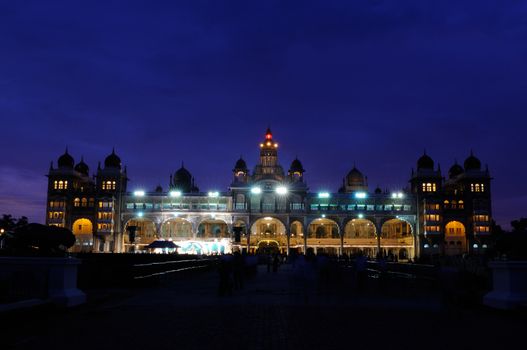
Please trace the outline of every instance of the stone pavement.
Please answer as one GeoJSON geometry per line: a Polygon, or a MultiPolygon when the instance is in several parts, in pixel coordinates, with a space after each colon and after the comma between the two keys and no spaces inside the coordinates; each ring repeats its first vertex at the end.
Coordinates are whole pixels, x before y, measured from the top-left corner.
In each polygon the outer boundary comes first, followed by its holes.
{"type": "Polygon", "coordinates": [[[265,267],[261,266],[256,277],[246,282],[244,289],[222,298],[217,295],[218,277],[215,272],[209,272],[186,279],[167,280],[160,286],[151,288],[90,291],[88,304],[70,310],[42,309],[4,314],[0,325],[1,349],[211,349],[323,349],[368,348],[406,349],[419,348],[433,349],[456,348],[464,349],[497,347],[508,348],[520,340],[524,344],[525,315],[498,312],[480,308],[468,309],[445,307],[440,295],[435,293],[396,292],[379,294],[367,289],[361,293],[343,288],[321,288],[312,274],[303,273],[286,264],[276,273],[267,273],[265,267]]]}

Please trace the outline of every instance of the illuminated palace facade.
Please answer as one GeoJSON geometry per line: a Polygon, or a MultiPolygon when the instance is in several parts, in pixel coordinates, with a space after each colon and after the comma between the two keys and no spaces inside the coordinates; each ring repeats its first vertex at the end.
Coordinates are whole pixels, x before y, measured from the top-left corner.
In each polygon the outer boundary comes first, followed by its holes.
{"type": "Polygon", "coordinates": [[[304,169],[300,160],[294,159],[286,173],[278,160],[278,147],[269,128],[260,146],[260,159],[252,172],[241,157],[234,165],[232,183],[226,192],[203,192],[199,190],[191,173],[183,166],[172,175],[166,190],[159,186],[153,191],[135,190],[129,192],[127,171],[114,151],[98,167],[94,175],[90,176],[89,169],[82,159],[77,165],[68,151],[60,157],[56,168],[51,164],[48,176],[47,224],[70,228],[78,239],[72,251],[124,252],[144,250],[147,245],[157,239],[171,240],[179,246],[178,252],[204,254],[227,253],[235,249],[252,252],[265,251],[297,252],[302,253],[312,249],[315,253],[350,254],[360,251],[372,257],[380,253],[403,260],[429,255],[456,255],[464,253],[481,253],[487,249],[491,218],[490,176],[488,169],[482,169],[480,161],[471,153],[462,166],[454,163],[445,179],[432,159],[425,154],[419,158],[406,190],[390,192],[379,189],[369,190],[366,177],[354,166],[344,178],[342,185],[336,192],[310,193],[304,177],[304,169]]]}

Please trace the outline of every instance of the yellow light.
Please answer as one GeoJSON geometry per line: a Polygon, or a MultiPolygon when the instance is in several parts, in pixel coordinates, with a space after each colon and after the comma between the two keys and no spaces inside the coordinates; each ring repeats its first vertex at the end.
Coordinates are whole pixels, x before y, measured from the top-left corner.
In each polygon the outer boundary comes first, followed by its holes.
{"type": "Polygon", "coordinates": [[[277,148],[278,147],[278,143],[275,143],[274,146],[275,147],[277,148]]]}
{"type": "Polygon", "coordinates": [[[260,147],[264,147],[264,144],[260,144],[260,147]]]}
{"type": "Polygon", "coordinates": [[[267,142],[267,146],[270,146],[272,144],[269,142],[267,142]]]}

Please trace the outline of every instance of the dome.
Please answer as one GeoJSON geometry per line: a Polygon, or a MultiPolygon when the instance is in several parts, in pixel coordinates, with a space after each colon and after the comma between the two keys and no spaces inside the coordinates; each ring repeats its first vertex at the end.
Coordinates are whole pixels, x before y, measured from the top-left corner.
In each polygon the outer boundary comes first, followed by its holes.
{"type": "Polygon", "coordinates": [[[453,178],[456,177],[464,172],[463,167],[462,167],[456,162],[449,170],[448,175],[449,173],[449,178],[453,178]]]}
{"type": "Polygon", "coordinates": [[[355,167],[353,167],[353,168],[347,175],[346,179],[348,184],[350,185],[355,184],[359,184],[363,185],[364,183],[364,175],[355,167]]]}
{"type": "Polygon", "coordinates": [[[65,153],[58,158],[58,166],[59,168],[64,167],[73,168],[74,166],[74,160],[72,156],[70,155],[69,154],[67,148],[65,152],[65,153]]]}
{"type": "Polygon", "coordinates": [[[433,170],[434,168],[434,163],[433,159],[426,154],[426,152],[418,159],[417,164],[417,169],[429,169],[433,170]]]}
{"type": "Polygon", "coordinates": [[[233,171],[236,172],[241,171],[246,172],[248,169],[245,161],[240,157],[236,163],[234,168],[233,171]]]}
{"type": "Polygon", "coordinates": [[[89,169],[88,165],[84,162],[83,158],[81,156],[81,161],[76,165],[74,169],[78,172],[84,175],[88,176],[89,174],[89,169]]]}
{"type": "Polygon", "coordinates": [[[379,187],[377,187],[374,192],[376,194],[382,194],[382,189],[379,187]]]}
{"type": "Polygon", "coordinates": [[[157,193],[162,193],[163,191],[162,187],[163,186],[160,185],[156,186],[155,191],[157,193]]]}
{"type": "Polygon", "coordinates": [[[190,172],[182,165],[180,169],[175,172],[173,179],[174,184],[179,183],[188,183],[190,184],[192,180],[192,176],[190,172]]]}
{"type": "Polygon", "coordinates": [[[472,152],[471,152],[470,156],[465,160],[464,165],[465,171],[468,170],[480,170],[481,168],[481,163],[479,159],[474,156],[472,152]]]}
{"type": "Polygon", "coordinates": [[[121,159],[115,154],[115,150],[112,150],[112,153],[108,156],[106,158],[104,164],[105,164],[105,168],[116,168],[120,169],[121,167],[121,159]]]}
{"type": "Polygon", "coordinates": [[[305,170],[303,168],[302,164],[298,158],[295,158],[291,164],[290,169],[291,172],[298,172],[303,173],[305,170]]]}

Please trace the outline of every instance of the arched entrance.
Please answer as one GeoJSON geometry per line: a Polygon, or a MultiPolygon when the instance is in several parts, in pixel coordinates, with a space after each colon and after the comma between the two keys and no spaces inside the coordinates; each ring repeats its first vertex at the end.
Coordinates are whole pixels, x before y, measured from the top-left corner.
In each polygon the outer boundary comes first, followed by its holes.
{"type": "Polygon", "coordinates": [[[228,231],[228,225],[224,221],[220,220],[205,220],[200,223],[198,227],[197,238],[205,239],[218,238],[230,238],[230,234],[228,231]]]}
{"type": "Polygon", "coordinates": [[[338,254],[341,242],[339,226],[334,220],[326,218],[320,218],[312,221],[309,225],[307,231],[307,246],[313,248],[315,253],[323,252],[332,255],[338,254]]]}
{"type": "Polygon", "coordinates": [[[396,218],[385,221],[381,228],[381,247],[383,254],[392,260],[398,260],[402,259],[403,261],[414,257],[414,240],[411,226],[408,222],[397,218],[396,218]]]}
{"type": "Polygon", "coordinates": [[[192,223],[185,219],[181,218],[174,218],[166,221],[162,224],[161,229],[161,237],[165,239],[193,239],[192,227],[192,223]]]}
{"type": "Polygon", "coordinates": [[[299,253],[303,252],[304,246],[304,230],[303,225],[300,221],[296,220],[291,223],[290,228],[290,252],[293,251],[297,253],[299,253]]]}
{"type": "Polygon", "coordinates": [[[258,242],[256,252],[258,254],[265,254],[269,255],[273,254],[281,252],[280,251],[280,245],[278,241],[274,240],[263,239],[258,242]]]}
{"type": "Polygon", "coordinates": [[[73,252],[88,252],[92,250],[93,244],[93,224],[89,219],[85,218],[80,218],[75,220],[72,226],[72,231],[75,236],[76,240],[74,246],[69,249],[73,252]]]}
{"type": "Polygon", "coordinates": [[[445,255],[453,256],[454,255],[461,255],[467,251],[466,233],[465,226],[461,222],[457,221],[450,221],[445,227],[445,234],[444,249],[445,255]]]}
{"type": "Polygon", "coordinates": [[[157,234],[154,222],[151,220],[143,218],[133,218],[127,222],[125,226],[124,239],[125,250],[128,251],[136,248],[140,248],[147,245],[153,241],[157,238],[157,234]]]}
{"type": "Polygon", "coordinates": [[[374,224],[372,221],[365,219],[355,219],[348,221],[344,229],[343,247],[346,254],[357,254],[360,250],[366,255],[370,255],[377,249],[376,229],[374,224]]]}
{"type": "Polygon", "coordinates": [[[286,229],[285,225],[279,220],[275,218],[271,217],[265,217],[257,220],[252,224],[251,228],[250,247],[250,251],[256,252],[259,247],[260,241],[275,241],[278,245],[280,252],[285,253],[287,248],[287,244],[286,229]]]}

